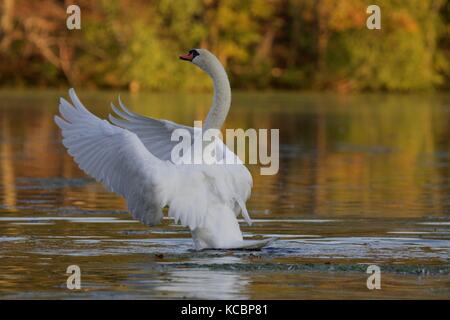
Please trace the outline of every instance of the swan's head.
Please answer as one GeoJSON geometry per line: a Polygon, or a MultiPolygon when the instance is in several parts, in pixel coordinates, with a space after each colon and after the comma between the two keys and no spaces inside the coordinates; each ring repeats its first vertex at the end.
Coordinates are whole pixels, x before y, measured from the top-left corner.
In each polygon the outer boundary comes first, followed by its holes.
{"type": "Polygon", "coordinates": [[[213,68],[219,65],[220,67],[221,65],[218,59],[212,53],[205,49],[191,49],[187,54],[181,55],[178,57],[182,60],[189,61],[196,65],[207,72],[215,69],[213,68]]]}

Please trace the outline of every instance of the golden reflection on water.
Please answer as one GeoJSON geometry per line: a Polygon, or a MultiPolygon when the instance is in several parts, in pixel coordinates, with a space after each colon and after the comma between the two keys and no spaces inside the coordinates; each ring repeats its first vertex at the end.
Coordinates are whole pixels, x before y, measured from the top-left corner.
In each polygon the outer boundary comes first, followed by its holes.
{"type": "Polygon", "coordinates": [[[2,120],[2,137],[5,141],[1,145],[1,165],[3,194],[4,200],[5,205],[14,210],[16,203],[16,195],[14,175],[14,168],[12,164],[12,154],[10,140],[10,135],[9,124],[5,116],[2,120]]]}
{"type": "MultiPolygon", "coordinates": [[[[233,105],[226,123],[226,128],[280,128],[280,172],[275,176],[260,176],[258,166],[249,166],[255,182],[248,208],[257,222],[253,227],[242,226],[247,236],[274,235],[282,237],[278,251],[261,256],[198,256],[188,251],[191,247],[189,232],[166,221],[163,226],[150,229],[130,221],[122,199],[104,190],[102,186],[86,178],[62,146],[60,134],[53,122],[59,95],[67,96],[65,92],[4,92],[0,93],[0,219],[14,219],[0,221],[0,295],[15,297],[30,291],[30,297],[68,297],[69,293],[60,291],[65,279],[65,266],[79,262],[87,272],[81,297],[137,297],[154,298],[187,297],[208,298],[364,298],[427,297],[431,291],[439,292],[432,297],[450,297],[448,278],[434,277],[419,281],[416,275],[387,275],[386,290],[380,293],[368,293],[364,286],[366,275],[354,271],[341,273],[326,272],[234,271],[225,267],[231,261],[237,265],[272,263],[301,265],[307,263],[368,263],[374,260],[410,266],[433,265],[448,269],[450,229],[446,224],[450,213],[450,95],[369,95],[343,96],[330,94],[258,93],[235,93],[233,105]],[[420,240],[416,243],[386,242],[377,250],[370,247],[377,237],[409,237],[420,240]],[[98,221],[32,220],[37,217],[66,217],[91,218],[99,217],[98,221]],[[203,266],[212,261],[224,263],[224,269],[203,266]],[[310,241],[323,237],[328,240],[324,245],[310,241]],[[438,226],[417,224],[432,219],[438,226]],[[296,249],[295,253],[284,255],[283,248],[296,249]],[[351,240],[335,244],[334,237],[351,240]],[[169,263],[182,263],[172,269],[169,263]],[[343,284],[340,296],[335,290],[343,284]],[[290,239],[296,242],[290,247],[290,239]]],[[[122,100],[132,109],[142,114],[190,125],[206,116],[210,101],[208,94],[122,94],[122,100]]],[[[109,101],[116,101],[116,92],[81,92],[80,97],[91,110],[103,117],[109,112],[109,101]]]]}
{"type": "MultiPolygon", "coordinates": [[[[250,166],[255,182],[254,195],[249,205],[256,210],[269,210],[291,216],[301,214],[328,215],[362,215],[419,217],[425,214],[441,215],[449,212],[448,196],[449,162],[449,109],[447,96],[379,96],[375,95],[348,97],[329,95],[296,95],[290,94],[236,94],[231,112],[226,124],[226,128],[280,128],[281,160],[279,175],[261,177],[258,166],[250,166]]],[[[60,137],[52,118],[56,110],[57,93],[27,93],[24,98],[20,93],[2,93],[1,166],[3,203],[13,209],[16,201],[15,177],[62,177],[69,178],[83,176],[60,144],[60,137]]],[[[205,95],[159,95],[124,96],[124,100],[137,112],[190,125],[194,119],[203,119],[209,107],[209,97],[205,95]]],[[[87,93],[81,95],[88,106],[104,117],[108,111],[108,102],[115,100],[114,93],[87,93]]],[[[83,201],[87,203],[95,203],[98,186],[88,186],[83,201]]],[[[61,190],[62,202],[71,199],[70,191],[61,190]]]]}

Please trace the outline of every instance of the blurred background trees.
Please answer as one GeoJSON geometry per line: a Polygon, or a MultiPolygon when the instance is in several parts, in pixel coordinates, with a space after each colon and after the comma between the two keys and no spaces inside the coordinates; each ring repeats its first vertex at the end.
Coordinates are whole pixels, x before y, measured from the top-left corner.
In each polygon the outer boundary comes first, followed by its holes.
{"type": "Polygon", "coordinates": [[[366,29],[367,7],[375,1],[357,0],[226,0],[154,0],[150,1],[124,0],[76,1],[81,9],[81,30],[67,30],[66,25],[66,7],[73,2],[52,0],[31,1],[21,0],[0,0],[0,85],[5,87],[20,86],[57,87],[71,85],[98,88],[128,88],[132,90],[167,90],[178,89],[201,90],[211,85],[206,77],[186,63],[179,63],[177,56],[193,47],[208,48],[220,58],[229,73],[233,87],[245,89],[263,89],[267,88],[354,91],[370,90],[403,91],[433,88],[448,89],[450,74],[450,6],[447,0],[375,0],[381,9],[382,30],[370,30],[366,29]]]}

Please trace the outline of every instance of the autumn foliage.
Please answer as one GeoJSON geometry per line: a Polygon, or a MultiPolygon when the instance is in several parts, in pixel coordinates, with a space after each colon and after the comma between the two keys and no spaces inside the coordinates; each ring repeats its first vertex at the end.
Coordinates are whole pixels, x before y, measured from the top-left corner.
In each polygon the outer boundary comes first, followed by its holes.
{"type": "Polygon", "coordinates": [[[100,88],[129,88],[133,90],[165,90],[180,89],[201,90],[211,85],[203,75],[177,60],[177,55],[193,47],[205,47],[216,53],[229,72],[233,87],[247,89],[277,88],[282,89],[329,89],[343,91],[379,90],[404,91],[433,88],[448,88],[450,74],[449,3],[443,0],[380,0],[375,2],[381,7],[382,30],[370,30],[366,29],[367,7],[374,1],[356,0],[244,0],[161,0],[143,1],[129,0],[95,1],[81,0],[77,2],[81,9],[81,30],[67,30],[66,25],[68,1],[45,0],[37,1],[15,0],[1,0],[0,17],[0,86],[45,86],[60,87],[70,85],[100,88]]]}

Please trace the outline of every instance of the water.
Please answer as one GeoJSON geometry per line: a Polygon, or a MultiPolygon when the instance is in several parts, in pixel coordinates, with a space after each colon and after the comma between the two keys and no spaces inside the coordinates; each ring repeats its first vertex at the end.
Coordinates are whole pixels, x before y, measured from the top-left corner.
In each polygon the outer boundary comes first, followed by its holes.
{"type": "MultiPolygon", "coordinates": [[[[0,91],[0,298],[218,298],[255,299],[400,298],[450,298],[450,98],[449,94],[419,95],[371,95],[343,96],[328,94],[261,93],[236,93],[226,127],[280,128],[280,172],[274,176],[260,176],[258,166],[250,166],[254,181],[254,189],[248,206],[255,223],[251,228],[241,223],[246,239],[275,236],[280,239],[260,252],[216,251],[193,252],[189,231],[166,218],[160,226],[148,228],[131,219],[121,198],[111,194],[80,171],[61,145],[59,132],[51,119],[57,110],[57,98],[65,92],[0,91]],[[68,265],[79,265],[82,272],[82,290],[70,291],[66,287],[68,265]],[[381,290],[368,290],[366,269],[372,263],[382,268],[381,290]]],[[[208,111],[210,94],[143,94],[132,96],[123,93],[122,98],[134,110],[143,114],[191,125],[194,119],[203,119],[208,111]]],[[[84,92],[79,95],[96,114],[106,116],[110,103],[118,97],[116,92],[84,92]]]]}

